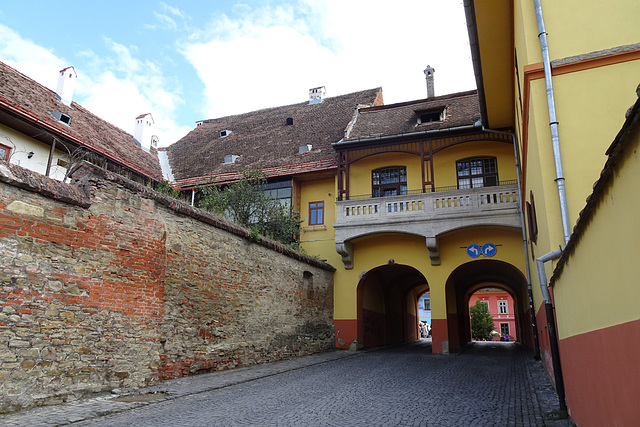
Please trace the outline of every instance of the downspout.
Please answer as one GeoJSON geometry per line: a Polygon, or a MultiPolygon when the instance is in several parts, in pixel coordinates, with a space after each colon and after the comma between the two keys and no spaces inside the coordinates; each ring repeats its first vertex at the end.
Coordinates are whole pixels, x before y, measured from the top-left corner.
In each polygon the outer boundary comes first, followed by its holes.
{"type": "Polygon", "coordinates": [[[483,126],[482,130],[488,132],[507,135],[512,137],[514,146],[515,166],[516,164],[518,197],[520,201],[518,209],[519,211],[521,225],[523,238],[523,244],[525,259],[525,264],[529,305],[531,316],[531,325],[533,330],[534,346],[535,351],[534,358],[539,361],[540,357],[540,348],[537,327],[537,322],[533,299],[531,274],[529,262],[529,255],[526,232],[526,224],[522,207],[521,180],[521,171],[517,138],[515,133],[487,129],[483,126]]]}
{"type": "Polygon", "coordinates": [[[548,287],[546,274],[544,264],[545,262],[559,258],[562,253],[562,248],[548,253],[537,259],[537,268],[542,294],[545,304],[545,308],[552,360],[555,382],[561,411],[566,411],[567,409],[565,398],[565,392],[560,360],[553,305],[551,299],[548,287]]]}
{"type": "Polygon", "coordinates": [[[550,126],[556,175],[556,181],[561,213],[561,218],[565,244],[567,243],[571,233],[563,172],[563,168],[559,142],[558,125],[556,114],[554,93],[549,52],[542,10],[541,0],[534,0],[539,34],[538,35],[540,41],[544,70],[550,126]]]}
{"type": "MultiPolygon", "coordinates": [[[[556,180],[561,214],[561,218],[565,244],[568,242],[571,234],[561,157],[553,85],[548,45],[542,10],[541,0],[534,0],[535,9],[545,77],[549,117],[556,174],[556,180]]],[[[561,256],[562,250],[558,249],[547,254],[537,259],[538,274],[545,307],[555,382],[561,410],[566,411],[565,393],[560,359],[554,312],[550,296],[544,267],[544,263],[557,258],[561,256]]]]}

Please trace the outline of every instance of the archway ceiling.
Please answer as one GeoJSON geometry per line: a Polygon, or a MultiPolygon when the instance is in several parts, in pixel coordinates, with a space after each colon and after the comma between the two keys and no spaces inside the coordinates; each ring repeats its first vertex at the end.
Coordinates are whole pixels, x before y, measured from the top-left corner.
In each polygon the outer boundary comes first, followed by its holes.
{"type": "Polygon", "coordinates": [[[427,282],[424,276],[417,270],[410,266],[394,264],[390,265],[379,267],[371,271],[370,273],[375,275],[382,284],[389,285],[389,284],[406,290],[419,285],[426,285],[427,282]]]}
{"type": "Polygon", "coordinates": [[[508,264],[499,261],[487,260],[469,262],[459,267],[451,275],[457,294],[461,295],[467,292],[471,288],[479,283],[492,282],[499,283],[510,289],[516,294],[520,294],[523,290],[522,286],[518,285],[524,285],[524,278],[518,269],[508,264]]]}

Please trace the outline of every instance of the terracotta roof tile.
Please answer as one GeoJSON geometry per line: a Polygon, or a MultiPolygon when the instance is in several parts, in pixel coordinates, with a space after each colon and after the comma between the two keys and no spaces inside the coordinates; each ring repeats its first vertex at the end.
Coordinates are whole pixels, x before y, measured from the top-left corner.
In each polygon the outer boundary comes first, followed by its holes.
{"type": "Polygon", "coordinates": [[[60,138],[70,140],[102,155],[117,163],[142,175],[156,179],[161,179],[162,175],[156,152],[149,153],[142,149],[134,140],[132,135],[96,116],[76,102],[69,107],[58,101],[55,92],[38,83],[9,66],[0,61],[0,109],[46,129],[60,138]],[[69,126],[62,124],[52,116],[52,112],[64,113],[71,118],[69,126]]]}
{"type": "Polygon", "coordinates": [[[399,135],[430,130],[455,128],[461,126],[472,125],[480,119],[477,91],[471,91],[407,102],[361,109],[355,122],[345,141],[351,141],[372,138],[399,135]],[[444,120],[424,123],[418,123],[418,118],[425,113],[438,112],[445,109],[444,120]]]}
{"type": "Polygon", "coordinates": [[[247,169],[263,169],[269,176],[278,176],[337,167],[336,155],[331,145],[344,137],[346,128],[353,118],[358,105],[380,105],[382,101],[382,88],[377,88],[340,96],[325,98],[323,102],[311,105],[307,102],[261,110],[248,113],[207,120],[203,122],[178,142],[166,148],[177,186],[186,187],[213,180],[221,181],[234,179],[240,171],[247,169]],[[223,164],[225,155],[238,155],[234,164],[223,164]],[[300,154],[299,147],[309,144],[313,147],[310,151],[300,154]],[[232,131],[225,137],[219,137],[222,130],[232,131]],[[293,125],[287,125],[287,118],[293,119],[293,125]]]}

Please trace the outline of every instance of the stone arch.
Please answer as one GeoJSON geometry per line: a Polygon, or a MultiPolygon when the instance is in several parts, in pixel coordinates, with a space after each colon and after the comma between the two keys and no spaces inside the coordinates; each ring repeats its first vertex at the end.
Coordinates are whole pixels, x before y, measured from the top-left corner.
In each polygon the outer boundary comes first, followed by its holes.
{"type": "Polygon", "coordinates": [[[514,300],[517,334],[519,340],[532,349],[533,343],[528,289],[526,279],[518,268],[508,263],[497,260],[484,260],[471,261],[457,267],[449,276],[446,283],[447,307],[447,331],[449,352],[459,349],[471,340],[468,306],[470,296],[476,291],[490,285],[504,290],[512,296],[514,300]]]}
{"type": "Polygon", "coordinates": [[[417,312],[416,297],[428,289],[427,281],[423,274],[412,266],[390,263],[370,270],[361,276],[357,289],[357,334],[358,342],[365,348],[412,341],[417,338],[417,312]]]}

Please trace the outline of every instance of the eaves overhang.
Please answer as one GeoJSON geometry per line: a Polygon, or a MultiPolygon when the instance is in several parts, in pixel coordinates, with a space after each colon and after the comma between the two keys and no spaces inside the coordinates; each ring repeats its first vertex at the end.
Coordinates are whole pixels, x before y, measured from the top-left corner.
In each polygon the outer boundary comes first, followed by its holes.
{"type": "Polygon", "coordinates": [[[464,6],[470,45],[472,61],[478,92],[481,116],[485,127],[497,129],[514,127],[515,119],[515,66],[513,32],[513,0],[495,0],[479,2],[472,0],[464,0],[464,6]]]}
{"type": "Polygon", "coordinates": [[[479,121],[473,124],[441,129],[435,129],[416,132],[404,133],[389,135],[383,135],[374,137],[355,139],[346,141],[342,140],[331,144],[337,150],[355,147],[360,147],[364,145],[372,145],[385,144],[390,142],[394,142],[438,135],[449,133],[453,133],[474,130],[482,129],[482,123],[479,121]]]}
{"type": "Polygon", "coordinates": [[[88,149],[103,156],[110,161],[133,171],[140,175],[155,181],[156,179],[153,173],[140,166],[112,153],[108,152],[85,139],[78,136],[66,129],[61,129],[55,124],[43,119],[37,115],[22,107],[13,103],[5,98],[0,96],[0,123],[5,124],[29,137],[48,145],[52,144],[51,136],[55,137],[59,143],[79,147],[83,147],[88,149]]]}

